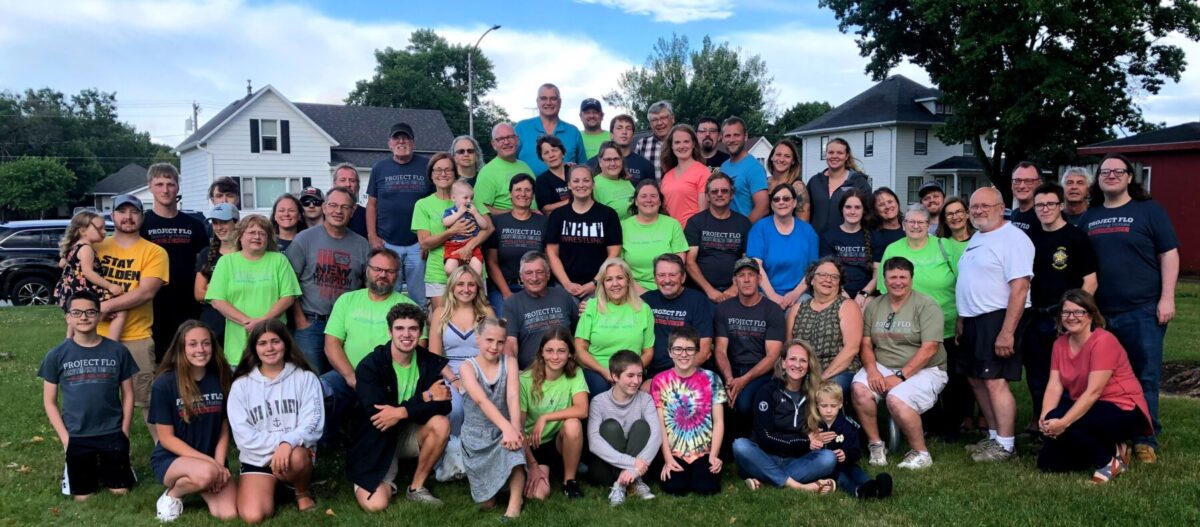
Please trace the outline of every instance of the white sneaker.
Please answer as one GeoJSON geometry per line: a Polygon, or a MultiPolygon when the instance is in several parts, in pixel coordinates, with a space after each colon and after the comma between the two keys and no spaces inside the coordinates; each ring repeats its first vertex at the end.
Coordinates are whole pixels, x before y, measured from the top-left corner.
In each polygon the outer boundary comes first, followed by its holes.
{"type": "Polygon", "coordinates": [[[923,469],[931,466],[933,463],[931,456],[928,452],[919,452],[915,450],[910,450],[902,461],[897,466],[901,468],[916,470],[923,469]]]}
{"type": "Polygon", "coordinates": [[[650,487],[639,477],[634,482],[631,487],[631,494],[635,496],[639,497],[643,500],[650,500],[655,499],[656,496],[652,493],[650,487]]]}
{"type": "Polygon", "coordinates": [[[625,487],[616,482],[611,489],[609,495],[610,506],[616,507],[622,505],[626,499],[626,491],[625,487]]]}
{"type": "Polygon", "coordinates": [[[886,454],[886,445],[882,442],[877,443],[871,443],[868,445],[869,453],[869,464],[875,466],[885,466],[888,464],[886,454]]]}
{"type": "Polygon", "coordinates": [[[165,490],[156,503],[156,508],[157,512],[156,517],[159,521],[168,522],[174,521],[182,514],[183,508],[183,504],[182,500],[169,496],[165,490]]]}

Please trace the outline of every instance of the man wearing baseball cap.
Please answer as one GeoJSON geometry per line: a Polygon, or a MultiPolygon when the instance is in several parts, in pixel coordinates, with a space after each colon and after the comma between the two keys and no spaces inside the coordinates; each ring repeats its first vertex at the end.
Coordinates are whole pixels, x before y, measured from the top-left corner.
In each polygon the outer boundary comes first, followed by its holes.
{"type": "MultiPolygon", "coordinates": [[[[139,370],[133,377],[134,405],[143,409],[143,418],[147,418],[155,367],[154,342],[152,328],[154,321],[153,301],[160,288],[169,282],[168,255],[163,248],[141,237],[140,230],[144,221],[143,203],[131,194],[122,194],[115,197],[113,203],[112,218],[115,228],[114,234],[94,246],[97,261],[104,263],[101,267],[104,278],[125,288],[123,294],[101,302],[101,321],[97,331],[106,338],[110,329],[106,314],[124,310],[128,313],[125,325],[120,335],[120,341],[131,353],[139,370]]],[[[147,424],[152,438],[157,442],[157,431],[153,425],[147,424]]]]}
{"type": "Polygon", "coordinates": [[[929,231],[930,235],[936,235],[938,224],[939,213],[944,203],[945,195],[943,188],[937,181],[928,181],[922,185],[919,189],[918,195],[921,203],[929,212],[930,221],[929,224],[929,231]]]}
{"type": "Polygon", "coordinates": [[[741,258],[734,264],[734,284],[738,295],[717,305],[714,319],[715,353],[718,370],[726,384],[729,403],[738,415],[729,417],[747,429],[755,395],[759,387],[770,379],[774,363],[783,348],[785,336],[785,318],[783,310],[760,292],[761,267],[754,258],[741,258]]]}
{"type": "Polygon", "coordinates": [[[602,143],[611,139],[611,133],[602,129],[601,125],[604,115],[601,102],[594,98],[587,98],[581,102],[579,117],[584,126],[582,133],[582,139],[586,157],[590,159],[596,156],[602,143]]]}
{"type": "Polygon", "coordinates": [[[324,215],[323,211],[324,199],[324,195],[321,190],[315,187],[310,186],[303,189],[299,197],[299,200],[303,208],[302,214],[306,223],[306,228],[311,228],[323,225],[324,215]]]}
{"type": "Polygon", "coordinates": [[[409,124],[401,122],[392,126],[389,133],[388,146],[392,155],[375,163],[372,168],[367,188],[368,199],[366,217],[368,240],[372,248],[389,247],[401,257],[402,279],[397,281],[397,286],[404,283],[407,287],[408,296],[420,305],[424,305],[424,263],[421,258],[421,249],[416,236],[411,227],[414,206],[417,201],[433,193],[434,189],[428,174],[429,158],[414,154],[415,138],[414,131],[409,124]]]}
{"type": "Polygon", "coordinates": [[[543,135],[552,134],[563,142],[565,149],[564,163],[578,164],[586,162],[588,158],[584,150],[582,135],[574,125],[560,121],[561,96],[558,87],[553,84],[547,83],[539,87],[536,101],[539,115],[519,122],[514,127],[519,143],[518,158],[531,168],[531,176],[545,172],[548,167],[542,162],[537,154],[536,140],[543,135]]]}

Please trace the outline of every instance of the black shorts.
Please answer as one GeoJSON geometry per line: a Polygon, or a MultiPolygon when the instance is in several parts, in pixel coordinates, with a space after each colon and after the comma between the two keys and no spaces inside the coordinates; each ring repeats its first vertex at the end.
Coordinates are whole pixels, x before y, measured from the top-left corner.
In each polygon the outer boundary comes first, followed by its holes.
{"type": "Polygon", "coordinates": [[[960,347],[954,366],[956,372],[971,378],[982,379],[1004,379],[1010,381],[1020,381],[1022,372],[1021,343],[1029,318],[1024,315],[1019,322],[1014,335],[1014,354],[1003,359],[995,354],[995,341],[1003,326],[1006,310],[999,310],[974,317],[963,317],[963,331],[959,341],[960,347]]]}
{"type": "Polygon", "coordinates": [[[559,475],[563,474],[564,467],[562,455],[557,448],[557,435],[541,443],[538,448],[533,449],[532,453],[538,464],[545,465],[548,467],[552,475],[559,475]]]}
{"type": "Polygon", "coordinates": [[[102,486],[109,489],[127,489],[132,488],[136,480],[130,464],[129,441],[123,432],[118,431],[107,435],[69,438],[66,454],[66,467],[63,484],[63,493],[75,496],[92,495],[102,486]]]}

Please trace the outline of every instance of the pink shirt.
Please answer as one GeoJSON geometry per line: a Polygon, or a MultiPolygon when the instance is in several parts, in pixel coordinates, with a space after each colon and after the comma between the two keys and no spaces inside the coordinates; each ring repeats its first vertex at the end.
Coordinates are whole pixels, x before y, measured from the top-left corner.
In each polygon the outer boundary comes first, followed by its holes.
{"type": "Polygon", "coordinates": [[[1083,395],[1087,388],[1089,374],[1093,371],[1111,370],[1113,373],[1101,394],[1099,400],[1112,403],[1126,411],[1137,408],[1144,414],[1148,433],[1150,420],[1148,408],[1141,386],[1131,367],[1126,352],[1113,334],[1102,328],[1096,328],[1075,357],[1071,357],[1069,335],[1061,335],[1054,343],[1050,369],[1058,371],[1063,386],[1072,400],[1077,400],[1083,395]]]}
{"type": "Polygon", "coordinates": [[[699,212],[699,195],[704,191],[707,180],[711,173],[709,168],[702,163],[694,162],[680,175],[678,167],[670,170],[663,177],[660,185],[664,197],[664,201],[668,214],[679,222],[684,227],[688,219],[699,212]]]}

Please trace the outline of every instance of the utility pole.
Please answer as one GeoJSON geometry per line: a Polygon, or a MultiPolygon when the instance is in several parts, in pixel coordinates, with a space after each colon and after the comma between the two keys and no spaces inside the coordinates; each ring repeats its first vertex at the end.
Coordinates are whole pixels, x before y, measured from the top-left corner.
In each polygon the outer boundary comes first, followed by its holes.
{"type": "Polygon", "coordinates": [[[485,36],[492,31],[500,29],[501,25],[494,25],[481,35],[473,47],[469,50],[468,55],[468,107],[469,135],[474,138],[473,117],[474,102],[473,83],[473,53],[477,50],[480,43],[485,36]]]}
{"type": "Polygon", "coordinates": [[[196,101],[193,101],[192,106],[193,115],[192,122],[193,131],[198,130],[199,125],[198,118],[200,107],[196,101]]]}

